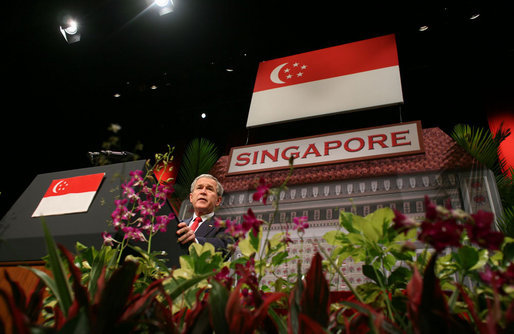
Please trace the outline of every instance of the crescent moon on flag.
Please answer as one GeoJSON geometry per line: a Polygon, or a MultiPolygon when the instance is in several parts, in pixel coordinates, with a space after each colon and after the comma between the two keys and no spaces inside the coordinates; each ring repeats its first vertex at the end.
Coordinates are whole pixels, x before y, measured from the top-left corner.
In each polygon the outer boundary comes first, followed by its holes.
{"type": "Polygon", "coordinates": [[[60,181],[55,185],[53,189],[53,193],[57,193],[57,187],[63,182],[65,181],[63,180],[60,181]]]}
{"type": "Polygon", "coordinates": [[[288,64],[289,63],[283,63],[275,68],[271,73],[270,76],[270,80],[275,83],[280,84],[286,83],[284,81],[280,80],[278,75],[280,71],[284,66],[288,64]]]}

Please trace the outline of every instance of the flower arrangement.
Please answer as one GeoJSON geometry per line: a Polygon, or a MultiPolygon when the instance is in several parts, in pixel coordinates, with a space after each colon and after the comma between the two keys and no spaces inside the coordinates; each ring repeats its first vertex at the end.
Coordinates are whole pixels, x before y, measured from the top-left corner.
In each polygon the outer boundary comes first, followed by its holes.
{"type": "MultiPolygon", "coordinates": [[[[293,232],[302,240],[309,223],[306,217],[295,217],[281,233],[270,236],[271,221],[258,220],[250,207],[242,222],[218,221],[234,238],[242,256],[228,261],[209,244],[191,244],[188,254],[180,257],[180,269],[168,269],[151,248],[151,239],[155,234],[165,230],[171,216],[157,216],[157,209],[171,190],[157,181],[151,187],[147,182],[155,176],[151,167],[149,173],[135,172],[123,187],[123,198],[119,199],[113,215],[113,226],[124,236],[120,240],[104,233],[104,244],[100,250],[78,244],[73,254],[62,246],[56,245],[44,223],[45,238],[48,248],[48,262],[52,276],[31,268],[41,281],[36,290],[28,295],[7,275],[13,294],[1,291],[0,295],[9,304],[15,330],[20,333],[38,332],[151,333],[181,333],[198,332],[235,333],[369,333],[433,333],[439,331],[465,333],[509,333],[514,327],[514,240],[493,229],[493,215],[482,211],[472,214],[446,207],[437,206],[425,197],[426,217],[421,221],[414,221],[400,212],[387,208],[380,209],[364,217],[347,212],[339,212],[340,229],[325,233],[324,238],[331,247],[329,251],[319,244],[307,272],[301,272],[299,260],[297,273],[287,278],[278,277],[269,287],[262,283],[263,276],[278,266],[296,258],[287,250],[293,232]],[[362,263],[362,272],[369,280],[354,287],[340,270],[341,262],[348,258],[362,263]],[[139,256],[128,256],[122,261],[120,255],[126,247],[131,247],[129,239],[147,242],[146,250],[138,248],[139,256]],[[337,276],[345,281],[350,291],[331,293],[329,277],[337,276]],[[48,288],[48,297],[44,295],[43,284],[48,288]]],[[[274,188],[263,179],[259,179],[253,199],[264,203],[272,197],[275,215],[280,211],[278,195],[286,186],[292,171],[281,186],[274,188]]],[[[159,162],[169,160],[169,156],[159,156],[159,162]]]]}

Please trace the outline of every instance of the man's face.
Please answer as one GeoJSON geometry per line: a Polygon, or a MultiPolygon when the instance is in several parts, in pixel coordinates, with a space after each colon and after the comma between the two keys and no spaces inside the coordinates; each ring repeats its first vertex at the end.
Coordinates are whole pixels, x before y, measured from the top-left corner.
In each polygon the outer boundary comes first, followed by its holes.
{"type": "Polygon", "coordinates": [[[202,215],[207,214],[213,212],[215,207],[219,205],[221,201],[221,197],[218,196],[216,189],[216,181],[212,179],[208,178],[201,178],[197,180],[197,181],[192,193],[190,193],[190,201],[192,204],[195,211],[196,215],[202,215]]]}

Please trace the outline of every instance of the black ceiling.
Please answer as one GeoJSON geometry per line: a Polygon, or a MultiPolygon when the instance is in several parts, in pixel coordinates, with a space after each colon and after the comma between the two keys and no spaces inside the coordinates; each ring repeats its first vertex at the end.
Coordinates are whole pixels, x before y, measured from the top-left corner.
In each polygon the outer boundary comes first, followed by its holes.
{"type": "Polygon", "coordinates": [[[2,33],[4,62],[2,95],[5,102],[2,139],[4,175],[15,175],[1,180],[2,215],[35,176],[41,173],[88,166],[87,151],[99,150],[109,135],[107,128],[110,123],[121,124],[122,149],[130,151],[137,140],[144,144],[146,157],[166,149],[168,143],[179,150],[192,138],[202,136],[216,142],[223,154],[227,154],[230,147],[259,142],[420,119],[424,127],[438,126],[447,132],[458,122],[486,125],[487,112],[512,106],[512,81],[514,53],[512,14],[505,2],[470,2],[458,6],[435,2],[396,5],[383,2],[363,2],[359,5],[336,1],[175,0],[174,12],[161,16],[143,0],[54,0],[48,1],[17,2],[2,22],[2,33]],[[396,33],[405,104],[398,106],[247,130],[245,127],[257,66],[262,61],[383,35],[396,33]],[[66,15],[72,15],[79,21],[82,37],[80,42],[68,45],[59,32],[59,24],[66,15]],[[423,24],[430,28],[422,33],[417,29],[423,24]],[[481,14],[476,20],[469,20],[475,12],[481,14]],[[208,115],[206,119],[199,118],[202,111],[208,115]]]}

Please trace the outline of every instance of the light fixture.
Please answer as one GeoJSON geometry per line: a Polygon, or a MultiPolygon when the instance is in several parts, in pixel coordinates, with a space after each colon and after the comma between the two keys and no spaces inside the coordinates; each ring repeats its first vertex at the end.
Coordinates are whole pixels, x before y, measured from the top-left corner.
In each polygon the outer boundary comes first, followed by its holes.
{"type": "Polygon", "coordinates": [[[470,20],[474,20],[478,18],[480,15],[480,13],[475,13],[470,16],[470,20]]]}
{"type": "Polygon", "coordinates": [[[169,13],[173,11],[174,3],[173,5],[173,0],[155,0],[154,3],[158,8],[159,12],[159,16],[160,14],[161,16],[169,13]]]}
{"type": "Polygon", "coordinates": [[[72,19],[67,19],[64,24],[60,26],[60,30],[66,42],[70,44],[75,43],[80,41],[81,35],[79,32],[79,26],[76,20],[72,19]]]}
{"type": "Polygon", "coordinates": [[[420,26],[418,30],[421,32],[428,30],[430,28],[426,25],[422,25],[424,26],[420,26]]]}
{"type": "Polygon", "coordinates": [[[114,96],[115,97],[117,98],[121,96],[119,93],[115,93],[114,96]]]}
{"type": "Polygon", "coordinates": [[[202,113],[201,116],[202,119],[205,119],[207,115],[205,114],[207,113],[202,113]]]}
{"type": "Polygon", "coordinates": [[[157,89],[157,86],[156,85],[152,85],[150,88],[153,90],[157,89]]]}

